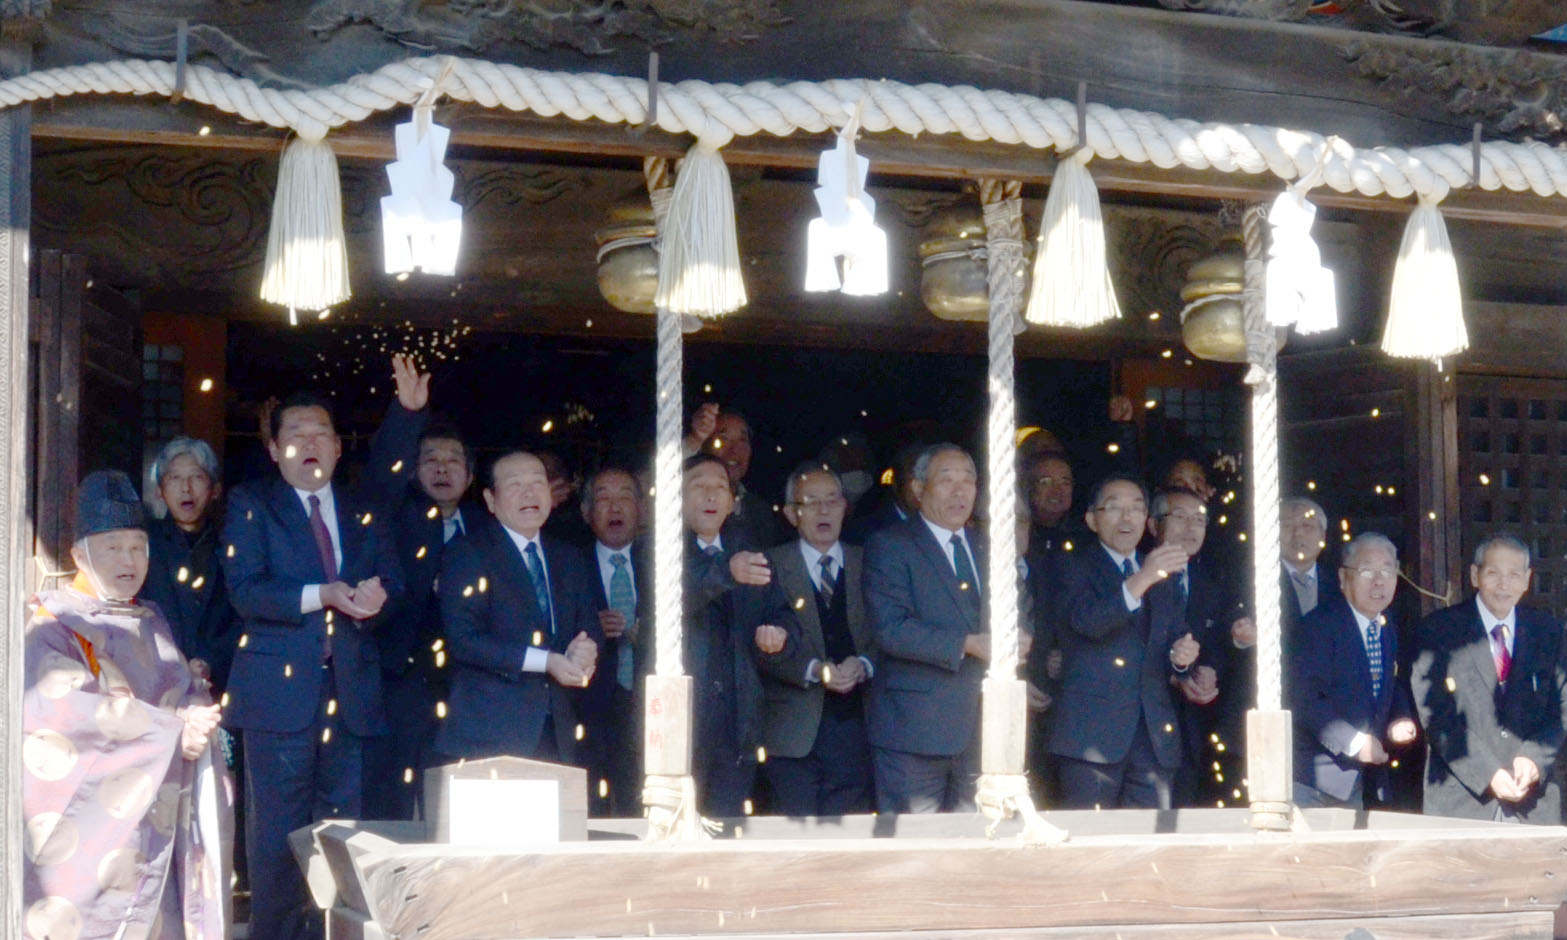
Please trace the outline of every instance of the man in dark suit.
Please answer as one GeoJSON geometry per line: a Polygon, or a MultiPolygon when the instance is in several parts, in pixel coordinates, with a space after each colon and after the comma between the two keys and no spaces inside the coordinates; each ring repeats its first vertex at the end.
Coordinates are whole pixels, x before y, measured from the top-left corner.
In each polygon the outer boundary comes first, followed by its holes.
{"type": "Polygon", "coordinates": [[[606,792],[601,796],[596,782],[590,789],[596,812],[624,816],[641,816],[642,732],[641,679],[651,667],[651,645],[642,645],[645,629],[650,637],[652,620],[651,555],[647,544],[637,539],[642,511],[641,489],[632,471],[613,466],[600,469],[584,486],[581,510],[595,541],[587,553],[599,625],[605,638],[602,660],[589,685],[586,707],[588,765],[594,781],[606,781],[606,792]]]}
{"type": "Polygon", "coordinates": [[[367,818],[412,819],[422,794],[423,770],[434,762],[433,743],[438,724],[436,705],[445,698],[446,688],[439,602],[433,589],[446,545],[479,520],[477,507],[463,503],[473,477],[473,456],[456,426],[430,423],[430,373],[419,373],[411,356],[397,355],[391,357],[396,397],[371,441],[365,484],[380,498],[392,529],[407,587],[406,600],[378,632],[388,733],[366,742],[365,813],[367,818]]]}
{"type": "MultiPolygon", "coordinates": [[[[1285,651],[1293,648],[1299,622],[1317,607],[1341,595],[1339,580],[1330,569],[1325,571],[1320,564],[1325,547],[1328,521],[1325,511],[1315,501],[1301,497],[1283,499],[1281,506],[1281,562],[1280,587],[1282,598],[1281,621],[1285,651]]],[[[1255,644],[1255,629],[1248,638],[1255,644]]]]}
{"type": "Polygon", "coordinates": [[[1301,621],[1290,667],[1293,680],[1288,692],[1295,723],[1295,800],[1298,805],[1362,807],[1367,799],[1387,801],[1387,746],[1412,743],[1417,733],[1408,696],[1397,680],[1397,633],[1384,613],[1393,600],[1399,571],[1396,550],[1386,536],[1366,531],[1346,545],[1338,578],[1343,596],[1319,605],[1301,621]]]}
{"type": "Polygon", "coordinates": [[[1530,552],[1522,542],[1507,535],[1492,535],[1477,546],[1470,575],[1476,596],[1425,617],[1418,629],[1418,652],[1410,682],[1429,748],[1424,787],[1425,814],[1556,825],[1561,822],[1561,794],[1553,770],[1563,735],[1563,688],[1567,678],[1562,652],[1562,629],[1547,611],[1519,606],[1532,578],[1530,552]]]}
{"type": "Polygon", "coordinates": [[[179,436],[163,447],[152,465],[152,481],[169,512],[166,517],[149,523],[149,571],[141,597],[156,603],[168,621],[177,644],[199,675],[203,664],[217,696],[225,689],[238,634],[221,567],[219,507],[222,490],[217,455],[205,441],[179,436]]]}
{"type": "Polygon", "coordinates": [[[229,680],[225,721],[242,731],[247,780],[247,844],[252,895],[251,937],[280,938],[318,936],[322,927],[307,901],[303,876],[286,842],[289,832],[323,818],[361,816],[364,739],[384,732],[379,652],[374,633],[404,591],[391,533],[371,503],[332,483],[341,448],[328,405],[319,396],[298,392],[271,414],[269,451],[280,476],[242,485],[231,492],[223,535],[223,565],[232,603],[243,624],[229,680]]]}
{"type": "Polygon", "coordinates": [[[878,808],[884,813],[973,811],[978,772],[980,687],[991,646],[982,612],[983,550],[968,527],[977,494],[977,472],[971,456],[954,444],[937,444],[925,449],[913,467],[913,487],[918,504],[918,516],[875,533],[866,546],[864,592],[877,651],[867,713],[878,808]]]}
{"type": "Polygon", "coordinates": [[[777,814],[795,816],[865,813],[872,811],[870,749],[866,731],[863,690],[871,677],[874,646],[861,588],[863,557],[860,547],[843,545],[840,539],[848,503],[838,473],[817,462],[799,466],[787,479],[784,515],[801,536],[768,552],[777,602],[796,611],[783,651],[759,657],[764,689],[764,742],[768,757],[765,767],[777,814]]]}
{"type": "Polygon", "coordinates": [[[1181,621],[1181,606],[1170,577],[1185,570],[1188,559],[1186,548],[1169,541],[1141,557],[1136,550],[1148,519],[1147,497],[1139,481],[1112,475],[1096,486],[1084,521],[1096,537],[1096,544],[1070,554],[1064,568],[1062,650],[1062,680],[1049,747],[1055,756],[1064,805],[1075,807],[1171,807],[1171,784],[1181,753],[1169,680],[1184,677],[1199,655],[1199,645],[1181,621]]]}
{"type": "Polygon", "coordinates": [[[686,672],[693,678],[693,770],[701,813],[716,817],[742,817],[752,794],[762,741],[761,716],[763,694],[751,647],[755,641],[772,653],[782,648],[786,612],[764,611],[762,605],[769,593],[744,588],[766,588],[773,578],[765,554],[747,549],[745,529],[727,525],[735,496],[724,462],[709,453],[699,453],[684,461],[682,514],[688,534],[685,543],[683,653],[686,672]]]}
{"type": "Polygon", "coordinates": [[[478,758],[506,755],[578,764],[578,726],[582,695],[595,669],[601,635],[590,575],[581,551],[540,535],[552,505],[545,465],[531,453],[513,450],[494,461],[483,498],[495,520],[447,546],[437,587],[451,664],[448,712],[437,734],[436,749],[445,759],[478,758]]]}
{"type": "Polygon", "coordinates": [[[735,496],[729,523],[730,528],[742,532],[747,545],[760,549],[772,546],[784,540],[788,534],[769,500],[747,487],[745,481],[748,475],[753,454],[752,429],[747,419],[738,411],[721,411],[714,417],[714,430],[702,445],[702,451],[718,458],[727,471],[735,496]]]}

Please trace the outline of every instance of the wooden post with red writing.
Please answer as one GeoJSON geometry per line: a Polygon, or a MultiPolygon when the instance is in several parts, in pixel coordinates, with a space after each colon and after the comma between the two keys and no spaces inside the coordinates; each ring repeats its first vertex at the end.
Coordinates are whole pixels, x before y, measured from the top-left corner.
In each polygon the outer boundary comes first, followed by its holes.
{"type": "Polygon", "coordinates": [[[688,676],[671,676],[649,675],[645,680],[646,704],[644,746],[645,773],[650,776],[684,776],[691,774],[692,718],[692,679],[688,676]]]}

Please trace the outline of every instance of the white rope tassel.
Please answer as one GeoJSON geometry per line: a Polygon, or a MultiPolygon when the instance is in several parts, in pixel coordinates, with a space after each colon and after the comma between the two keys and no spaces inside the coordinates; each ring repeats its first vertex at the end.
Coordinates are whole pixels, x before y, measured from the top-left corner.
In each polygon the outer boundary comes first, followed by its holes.
{"type": "Polygon", "coordinates": [[[281,159],[266,252],[260,298],[293,310],[323,311],[350,298],[348,261],[343,229],[339,168],[331,147],[323,140],[298,137],[287,146],[281,159]]]}
{"type": "Polygon", "coordinates": [[[655,298],[656,306],[677,313],[716,318],[742,307],[748,302],[741,274],[733,197],[729,172],[717,149],[698,139],[679,166],[666,224],[660,231],[659,285],[655,298]]]}
{"type": "Polygon", "coordinates": [[[1086,165],[1093,152],[1084,147],[1060,161],[1045,204],[1026,317],[1030,323],[1085,328],[1120,317],[1121,313],[1107,267],[1104,226],[1098,192],[1086,165]]]}
{"type": "Polygon", "coordinates": [[[1022,818],[1023,828],[1019,835],[1019,842],[1030,845],[1058,845],[1068,841],[1069,833],[1045,820],[1035,807],[1029,792],[1027,777],[1021,774],[982,774],[977,781],[976,804],[988,821],[986,832],[987,838],[994,838],[1000,822],[1015,814],[1022,818]]]}
{"type": "Polygon", "coordinates": [[[694,780],[691,776],[648,776],[644,782],[643,803],[647,807],[648,829],[647,841],[681,841],[709,839],[723,829],[723,824],[703,817],[697,812],[694,780]]]}
{"type": "Polygon", "coordinates": [[[1427,359],[1439,362],[1442,358],[1459,353],[1468,348],[1468,336],[1463,317],[1462,296],[1454,254],[1438,205],[1444,192],[1431,198],[1422,195],[1405,229],[1393,277],[1388,316],[1381,349],[1390,356],[1427,359]]]}

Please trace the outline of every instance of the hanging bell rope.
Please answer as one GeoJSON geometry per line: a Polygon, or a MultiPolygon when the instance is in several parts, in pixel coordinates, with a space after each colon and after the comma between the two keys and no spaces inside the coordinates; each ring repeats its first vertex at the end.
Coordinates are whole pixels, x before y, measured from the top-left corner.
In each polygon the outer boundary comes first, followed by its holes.
{"type": "Polygon", "coordinates": [[[985,179],[979,183],[987,236],[989,304],[987,459],[989,568],[985,591],[986,628],[990,636],[991,658],[982,687],[981,729],[981,766],[976,801],[988,821],[986,835],[993,838],[1001,821],[1017,814],[1024,822],[1020,839],[1031,844],[1057,844],[1066,840],[1067,833],[1045,821],[1034,808],[1024,771],[1027,718],[1026,683],[1015,675],[1020,661],[1020,619],[1017,534],[1015,340],[1023,298],[1024,264],[1020,181],[985,179]]]}
{"type": "Polygon", "coordinates": [[[1388,315],[1381,349],[1392,357],[1430,359],[1440,367],[1442,358],[1460,353],[1469,346],[1463,315],[1462,293],[1454,254],[1438,204],[1446,194],[1445,187],[1433,195],[1422,195],[1406,226],[1393,275],[1388,315]]]}
{"type": "MultiPolygon", "coordinates": [[[[644,803],[648,816],[648,841],[672,841],[708,838],[716,825],[699,816],[691,768],[692,678],[685,674],[683,659],[684,636],[682,472],[683,404],[683,335],[682,316],[661,304],[656,311],[655,443],[653,502],[653,673],[644,679],[644,803]]],[[[663,157],[644,158],[644,177],[661,237],[673,198],[668,163],[663,157]]]]}
{"type": "Polygon", "coordinates": [[[1104,226],[1098,191],[1086,166],[1094,152],[1084,145],[1061,159],[1046,198],[1026,316],[1029,322],[1042,325],[1086,328],[1121,317],[1120,310],[1108,269],[1104,226]]]}
{"type": "Polygon", "coordinates": [[[321,138],[310,139],[298,136],[283,150],[266,249],[260,299],[289,308],[291,324],[297,321],[297,310],[318,311],[322,314],[350,297],[347,251],[344,238],[340,179],[337,161],[331,147],[321,138]]]}
{"type": "Polygon", "coordinates": [[[728,170],[716,146],[699,138],[680,164],[667,214],[660,226],[659,282],[654,305],[675,313],[717,319],[747,304],[747,295],[741,274],[732,186],[728,170]]]}

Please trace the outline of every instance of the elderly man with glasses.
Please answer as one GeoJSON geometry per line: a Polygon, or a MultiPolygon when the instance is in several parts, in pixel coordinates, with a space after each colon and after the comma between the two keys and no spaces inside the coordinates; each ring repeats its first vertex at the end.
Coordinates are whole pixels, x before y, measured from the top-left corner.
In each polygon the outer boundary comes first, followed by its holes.
{"type": "Polygon", "coordinates": [[[1298,805],[1361,808],[1368,802],[1387,802],[1389,747],[1413,743],[1417,733],[1408,692],[1397,682],[1397,635],[1385,612],[1393,600],[1399,574],[1396,549],[1386,536],[1366,531],[1347,544],[1338,576],[1343,596],[1319,604],[1302,620],[1291,666],[1290,706],[1295,720],[1295,798],[1298,805]]]}

